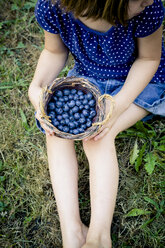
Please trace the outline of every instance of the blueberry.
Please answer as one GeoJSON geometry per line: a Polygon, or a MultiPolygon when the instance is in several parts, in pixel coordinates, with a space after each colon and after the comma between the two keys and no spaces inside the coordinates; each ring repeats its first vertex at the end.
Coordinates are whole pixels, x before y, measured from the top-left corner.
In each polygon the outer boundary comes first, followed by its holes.
{"type": "Polygon", "coordinates": [[[54,101],[57,101],[59,99],[55,96],[52,97],[54,101]]]}
{"type": "Polygon", "coordinates": [[[68,113],[64,113],[63,112],[62,117],[65,119],[69,117],[68,113]]]}
{"type": "Polygon", "coordinates": [[[89,106],[94,106],[96,102],[95,101],[93,98],[92,100],[91,100],[88,102],[89,106]]]}
{"type": "Polygon", "coordinates": [[[68,133],[69,131],[69,127],[65,126],[63,128],[63,132],[64,132],[68,133]]]}
{"type": "Polygon", "coordinates": [[[88,92],[86,95],[86,99],[91,100],[93,97],[92,93],[88,92]]]}
{"type": "Polygon", "coordinates": [[[55,96],[62,97],[63,95],[62,91],[61,90],[57,90],[55,93],[55,96]]]}
{"type": "Polygon", "coordinates": [[[75,102],[76,101],[72,100],[68,102],[68,106],[71,108],[75,106],[75,102]]]}
{"type": "Polygon", "coordinates": [[[80,117],[80,114],[79,113],[75,113],[74,116],[74,117],[77,121],[80,117]]]}
{"type": "Polygon", "coordinates": [[[71,89],[71,94],[76,94],[77,92],[77,90],[75,89],[71,89]]]}
{"type": "Polygon", "coordinates": [[[93,124],[92,123],[89,119],[86,123],[86,126],[89,127],[93,124]]]}
{"type": "Polygon", "coordinates": [[[70,108],[69,107],[66,103],[63,108],[63,109],[65,112],[69,111],[70,108]]]}
{"type": "Polygon", "coordinates": [[[55,110],[57,114],[62,114],[63,113],[63,109],[61,108],[56,108],[55,110]]]}
{"type": "Polygon", "coordinates": [[[64,100],[65,102],[64,97],[59,97],[58,100],[62,102],[64,102],[64,100]]]}
{"type": "Polygon", "coordinates": [[[80,127],[84,130],[86,130],[87,127],[86,124],[82,124],[80,127]]]}
{"type": "Polygon", "coordinates": [[[71,129],[75,128],[75,126],[74,122],[70,122],[69,125],[69,126],[71,129]]]}
{"type": "Polygon", "coordinates": [[[79,108],[76,106],[75,105],[72,109],[72,112],[75,113],[79,111],[79,108]]]}
{"type": "Polygon", "coordinates": [[[78,129],[74,129],[73,131],[73,135],[74,133],[75,135],[79,134],[79,133],[78,129]]]}
{"type": "Polygon", "coordinates": [[[52,124],[56,127],[60,124],[58,120],[54,120],[53,119],[52,124]]]}
{"type": "Polygon", "coordinates": [[[89,104],[88,103],[88,100],[86,99],[85,99],[81,102],[85,105],[89,104]]]}
{"type": "Polygon", "coordinates": [[[78,91],[77,93],[80,97],[80,95],[84,95],[83,91],[79,90],[78,91]]]}
{"type": "Polygon", "coordinates": [[[74,121],[74,117],[72,116],[70,116],[69,119],[72,123],[74,121]]]}
{"type": "Polygon", "coordinates": [[[84,95],[80,95],[78,99],[81,100],[85,99],[84,98],[84,95]]]}
{"type": "Polygon", "coordinates": [[[74,95],[71,94],[68,96],[69,100],[70,100],[74,99],[74,95]]]}
{"type": "Polygon", "coordinates": [[[55,118],[55,112],[54,111],[50,111],[48,115],[52,118],[51,119],[55,118]]]}
{"type": "Polygon", "coordinates": [[[94,118],[92,117],[96,116],[96,111],[95,110],[91,110],[89,116],[90,118],[94,118]]]}
{"type": "Polygon", "coordinates": [[[81,105],[81,101],[77,100],[76,101],[76,106],[80,107],[79,106],[81,105]]]}
{"type": "Polygon", "coordinates": [[[79,133],[83,133],[85,130],[84,129],[80,127],[81,128],[78,128],[79,133]]]}
{"type": "Polygon", "coordinates": [[[57,129],[58,128],[61,132],[63,130],[63,126],[62,125],[58,125],[57,129]]]}
{"type": "Polygon", "coordinates": [[[57,101],[56,103],[56,107],[59,108],[63,106],[63,103],[61,101],[57,101]]]}
{"type": "Polygon", "coordinates": [[[63,98],[65,102],[67,102],[69,98],[67,97],[69,96],[64,96],[64,98],[63,98]]]}
{"type": "Polygon", "coordinates": [[[80,123],[83,124],[87,121],[86,120],[84,117],[81,117],[79,120],[80,123]]]}
{"type": "Polygon", "coordinates": [[[85,117],[89,116],[89,111],[85,109],[84,110],[83,108],[82,113],[85,117]]]}
{"type": "Polygon", "coordinates": [[[60,124],[64,126],[65,125],[65,121],[66,120],[62,119],[60,120],[60,124]]]}
{"type": "Polygon", "coordinates": [[[61,121],[63,119],[61,115],[57,115],[57,120],[61,121]]]}
{"type": "Polygon", "coordinates": [[[68,89],[64,89],[63,92],[64,95],[67,96],[70,94],[70,90],[68,89]]]}
{"type": "Polygon", "coordinates": [[[79,99],[79,97],[76,93],[73,98],[75,101],[79,99]]]}
{"type": "Polygon", "coordinates": [[[76,129],[79,125],[80,124],[76,121],[74,121],[74,122],[76,129]]]}
{"type": "Polygon", "coordinates": [[[79,110],[81,110],[85,107],[82,105],[81,105],[79,106],[79,110]]]}
{"type": "Polygon", "coordinates": [[[84,107],[87,111],[90,107],[89,105],[84,105],[84,107]]]}
{"type": "Polygon", "coordinates": [[[68,125],[70,121],[69,118],[66,118],[65,120],[65,124],[68,125]]]}
{"type": "Polygon", "coordinates": [[[73,114],[73,110],[71,108],[69,111],[69,115],[72,116],[73,114]]]}
{"type": "Polygon", "coordinates": [[[48,109],[51,110],[55,109],[55,103],[53,102],[49,102],[48,105],[48,109]]]}

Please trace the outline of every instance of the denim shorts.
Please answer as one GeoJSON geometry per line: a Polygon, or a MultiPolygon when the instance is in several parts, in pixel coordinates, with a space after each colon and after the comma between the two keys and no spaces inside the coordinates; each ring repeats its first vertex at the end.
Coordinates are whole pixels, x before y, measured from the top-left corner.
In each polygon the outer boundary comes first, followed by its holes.
{"type": "MultiPolygon", "coordinates": [[[[165,83],[157,84],[159,83],[152,83],[151,81],[141,93],[134,101],[135,104],[143,108],[149,112],[150,114],[141,120],[146,121],[152,118],[154,115],[165,116],[165,83]]],[[[115,79],[110,79],[106,81],[97,80],[91,77],[81,75],[77,72],[75,68],[74,68],[68,72],[68,77],[73,76],[79,77],[87,79],[98,87],[102,95],[103,94],[109,94],[112,96],[116,95],[121,89],[123,85],[123,82],[121,82],[115,79]]],[[[35,117],[37,127],[44,133],[45,133],[44,129],[41,126],[38,120],[35,117]]]]}
{"type": "MultiPolygon", "coordinates": [[[[135,104],[143,108],[149,112],[153,115],[157,115],[164,116],[165,118],[165,82],[163,83],[156,83],[150,82],[140,94],[134,101],[135,104]]],[[[97,80],[93,78],[85,76],[80,75],[76,70],[74,67],[73,69],[69,71],[67,76],[71,76],[82,77],[89,80],[89,81],[97,86],[100,90],[101,94],[109,94],[113,96],[117,94],[121,89],[122,88],[124,83],[119,81],[115,79],[110,79],[106,81],[97,80]]]]}

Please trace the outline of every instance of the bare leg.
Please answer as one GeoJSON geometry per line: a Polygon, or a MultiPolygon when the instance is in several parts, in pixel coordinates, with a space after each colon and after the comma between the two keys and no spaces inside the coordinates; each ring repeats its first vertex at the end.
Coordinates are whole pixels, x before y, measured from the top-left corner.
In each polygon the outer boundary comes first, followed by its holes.
{"type": "Polygon", "coordinates": [[[49,165],[50,175],[55,196],[59,215],[62,234],[63,242],[63,248],[80,248],[85,242],[87,232],[87,228],[82,223],[80,217],[78,199],[78,168],[74,145],[73,141],[66,140],[52,136],[47,136],[47,149],[49,165]]]}
{"type": "Polygon", "coordinates": [[[101,139],[97,141],[90,140],[84,143],[84,147],[86,154],[88,158],[90,169],[90,183],[91,205],[91,219],[86,243],[82,248],[110,248],[112,247],[110,235],[110,230],[114,211],[117,193],[119,172],[114,141],[117,134],[121,131],[126,129],[131,126],[146,115],[148,115],[146,111],[133,104],[132,104],[128,110],[120,116],[118,120],[114,125],[107,135],[101,139]]]}

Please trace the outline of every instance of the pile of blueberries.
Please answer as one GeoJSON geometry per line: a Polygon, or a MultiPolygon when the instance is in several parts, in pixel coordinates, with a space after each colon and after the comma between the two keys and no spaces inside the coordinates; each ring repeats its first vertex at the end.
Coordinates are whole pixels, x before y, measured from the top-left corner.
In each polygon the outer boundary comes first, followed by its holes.
{"type": "Polygon", "coordinates": [[[63,132],[64,132],[76,135],[85,132],[87,128],[91,127],[93,119],[96,115],[96,102],[92,93],[91,92],[87,92],[87,93],[81,90],[73,88],[65,88],[57,90],[56,90],[52,96],[48,104],[47,111],[49,117],[50,115],[51,122],[57,129],[63,132]]]}

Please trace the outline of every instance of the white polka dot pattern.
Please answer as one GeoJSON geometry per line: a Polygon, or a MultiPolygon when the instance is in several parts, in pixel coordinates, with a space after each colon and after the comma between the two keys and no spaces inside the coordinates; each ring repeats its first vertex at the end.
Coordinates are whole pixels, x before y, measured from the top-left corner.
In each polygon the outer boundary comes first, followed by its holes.
{"type": "MultiPolygon", "coordinates": [[[[38,0],[35,10],[35,15],[37,20],[41,27],[47,31],[55,34],[59,33],[63,41],[74,57],[76,69],[80,74],[104,80],[111,78],[124,82],[132,64],[136,58],[137,54],[136,43],[136,38],[146,37],[158,29],[162,23],[164,16],[164,9],[161,0],[155,0],[151,6],[146,7],[144,11],[130,20],[127,27],[124,27],[120,24],[118,24],[107,31],[108,32],[103,33],[90,29],[77,19],[73,17],[72,13],[65,13],[60,7],[59,1],[53,6],[50,0],[38,0]]],[[[165,50],[162,41],[162,56],[160,65],[157,72],[152,80],[160,82],[165,82],[165,50]]]]}

